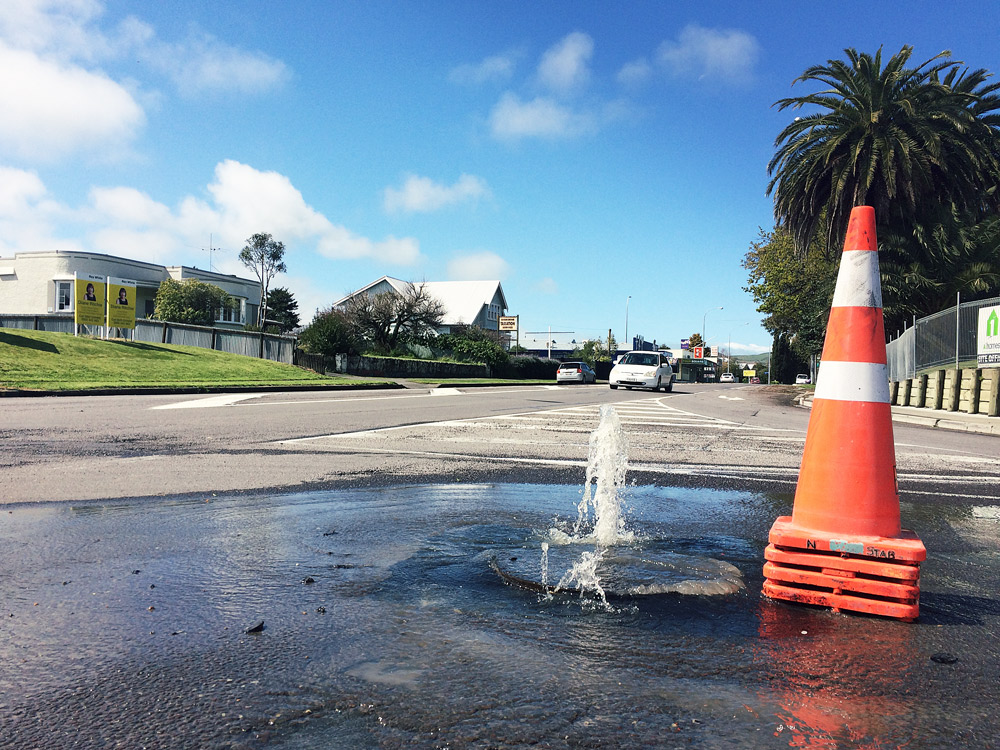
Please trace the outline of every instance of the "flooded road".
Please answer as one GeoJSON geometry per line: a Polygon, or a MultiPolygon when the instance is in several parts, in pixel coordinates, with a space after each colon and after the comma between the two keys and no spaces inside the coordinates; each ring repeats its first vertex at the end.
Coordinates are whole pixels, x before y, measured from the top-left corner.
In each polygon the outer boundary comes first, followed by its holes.
{"type": "Polygon", "coordinates": [[[7,506],[0,530],[0,748],[213,748],[818,747],[997,748],[1000,651],[1000,507],[958,497],[903,502],[904,525],[918,531],[929,553],[921,573],[921,618],[912,624],[772,602],[761,596],[763,552],[771,522],[791,509],[791,494],[629,486],[623,496],[626,528],[643,544],[736,566],[746,586],[726,595],[610,596],[607,604],[574,590],[550,596],[506,583],[488,562],[499,553],[529,569],[546,533],[574,524],[579,485],[450,483],[239,497],[218,496],[7,506]]]}

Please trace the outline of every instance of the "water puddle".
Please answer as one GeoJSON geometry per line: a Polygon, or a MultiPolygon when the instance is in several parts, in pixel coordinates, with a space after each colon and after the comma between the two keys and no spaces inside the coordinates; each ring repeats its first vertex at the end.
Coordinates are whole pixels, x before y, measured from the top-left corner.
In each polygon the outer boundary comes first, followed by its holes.
{"type": "MultiPolygon", "coordinates": [[[[912,625],[772,602],[760,597],[764,545],[772,519],[790,509],[788,495],[628,485],[626,447],[600,438],[582,486],[453,483],[282,495],[16,508],[2,516],[0,538],[0,748],[47,746],[71,733],[64,746],[271,748],[536,747],[983,747],[1000,734],[997,703],[998,566],[983,555],[995,551],[995,513],[956,504],[919,516],[921,535],[934,555],[921,579],[925,590],[921,623],[912,625]]],[[[602,434],[614,436],[614,418],[610,416],[602,434]]]]}

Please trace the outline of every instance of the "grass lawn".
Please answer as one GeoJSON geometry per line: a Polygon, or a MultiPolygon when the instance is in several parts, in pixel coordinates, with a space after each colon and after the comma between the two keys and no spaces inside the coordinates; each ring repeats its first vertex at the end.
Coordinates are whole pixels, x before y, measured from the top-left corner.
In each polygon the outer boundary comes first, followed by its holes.
{"type": "Polygon", "coordinates": [[[333,378],[290,365],[196,347],[75,337],[70,334],[14,329],[0,329],[0,390],[38,390],[51,391],[105,389],[179,388],[215,388],[261,386],[333,386],[359,383],[373,384],[388,382],[380,379],[333,378]]]}

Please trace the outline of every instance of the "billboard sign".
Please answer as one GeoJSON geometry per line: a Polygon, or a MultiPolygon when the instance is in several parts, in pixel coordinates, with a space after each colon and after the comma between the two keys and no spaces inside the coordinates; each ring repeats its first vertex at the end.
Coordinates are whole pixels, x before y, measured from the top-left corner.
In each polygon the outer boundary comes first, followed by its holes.
{"type": "Polygon", "coordinates": [[[109,327],[125,329],[134,329],[136,316],[136,282],[131,280],[108,277],[107,282],[108,299],[107,318],[109,327]]]}
{"type": "Polygon", "coordinates": [[[686,339],[681,339],[680,343],[680,347],[682,350],[686,350],[690,348],[690,343],[689,339],[685,338],[686,339]]]}
{"type": "Polygon", "coordinates": [[[704,351],[703,347],[691,347],[690,350],[693,358],[700,359],[704,357],[704,351]]]}
{"type": "Polygon", "coordinates": [[[500,331],[514,331],[518,330],[518,316],[500,316],[498,327],[500,331]]]}
{"type": "Polygon", "coordinates": [[[1000,367],[1000,306],[981,308],[978,313],[977,338],[977,358],[979,367],[1000,367]]]}
{"type": "Polygon", "coordinates": [[[74,323],[79,325],[105,326],[105,294],[106,290],[105,277],[89,274],[76,273],[74,284],[75,303],[74,308],[74,323]]]}

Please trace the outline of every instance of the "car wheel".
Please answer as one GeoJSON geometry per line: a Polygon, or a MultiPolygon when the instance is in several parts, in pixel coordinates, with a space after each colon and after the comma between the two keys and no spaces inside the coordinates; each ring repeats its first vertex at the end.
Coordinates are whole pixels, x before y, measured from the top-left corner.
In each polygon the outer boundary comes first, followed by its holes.
{"type": "Polygon", "coordinates": [[[673,382],[671,379],[671,382],[666,386],[664,390],[668,393],[672,392],[673,388],[673,382]]]}
{"type": "Polygon", "coordinates": [[[618,385],[614,384],[609,384],[611,390],[612,389],[617,389],[618,387],[618,385]]]}

